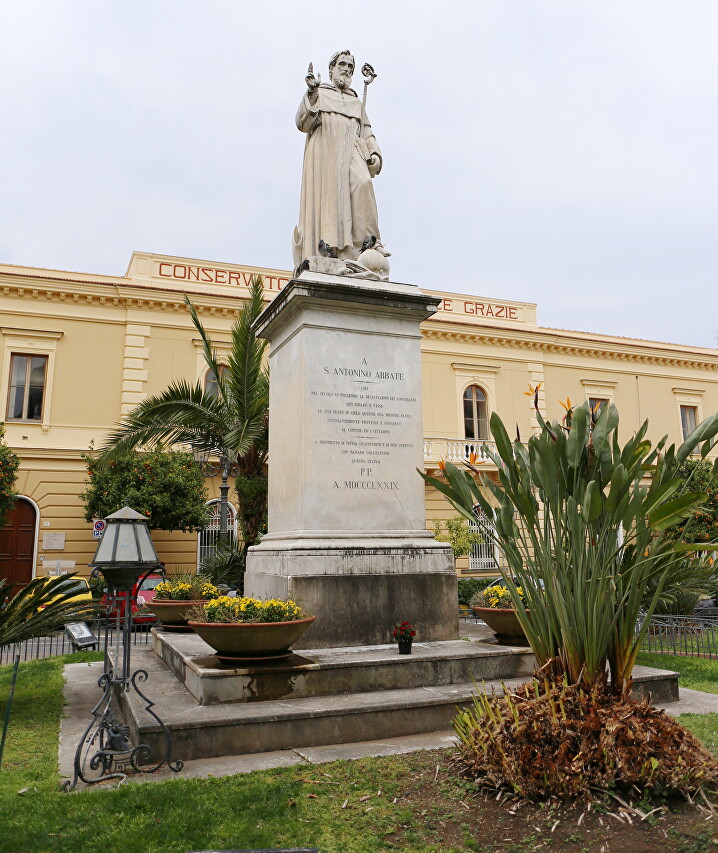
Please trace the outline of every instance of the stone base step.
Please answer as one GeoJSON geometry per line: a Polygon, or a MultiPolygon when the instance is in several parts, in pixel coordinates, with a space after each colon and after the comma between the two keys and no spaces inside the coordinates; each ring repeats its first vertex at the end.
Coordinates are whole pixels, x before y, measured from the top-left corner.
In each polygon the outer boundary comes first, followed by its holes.
{"type": "Polygon", "coordinates": [[[530,648],[502,646],[490,642],[471,639],[414,644],[411,655],[399,655],[396,644],[361,647],[303,650],[284,660],[258,666],[237,666],[219,661],[209,646],[195,633],[169,633],[153,628],[153,649],[201,705],[234,702],[255,702],[288,698],[295,699],[311,697],[477,682],[533,675],[534,658],[530,648]]]}
{"type": "MultiPolygon", "coordinates": [[[[199,706],[191,694],[149,649],[133,655],[133,668],[144,667],[150,676],[143,689],[154,704],[153,709],[172,732],[175,757],[185,760],[363,741],[428,732],[446,728],[459,708],[470,704],[475,684],[465,683],[263,701],[199,706]]],[[[121,697],[125,719],[130,726],[134,742],[144,742],[159,754],[163,743],[161,729],[146,712],[142,701],[134,692],[121,697]]],[[[678,697],[678,677],[676,673],[636,667],[634,693],[650,690],[656,702],[675,701],[678,697]]],[[[507,687],[514,688],[526,681],[526,677],[503,679],[507,687]]],[[[486,681],[481,688],[501,690],[501,680],[486,681]]]]}

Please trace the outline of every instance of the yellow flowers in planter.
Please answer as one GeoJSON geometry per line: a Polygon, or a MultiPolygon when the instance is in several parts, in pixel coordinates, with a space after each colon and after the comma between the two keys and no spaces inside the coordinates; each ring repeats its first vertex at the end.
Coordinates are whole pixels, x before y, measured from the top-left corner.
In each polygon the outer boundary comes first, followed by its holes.
{"type": "Polygon", "coordinates": [[[308,614],[295,601],[275,599],[263,600],[247,597],[242,598],[225,596],[221,596],[212,599],[197,609],[196,620],[205,622],[222,623],[228,623],[251,622],[255,623],[286,622],[307,618],[308,614]]]}
{"type": "MultiPolygon", "coordinates": [[[[482,592],[477,593],[471,600],[471,604],[481,607],[486,607],[498,609],[512,609],[513,607],[511,596],[507,587],[500,584],[485,588],[482,592]]],[[[516,590],[525,606],[525,600],[523,590],[520,586],[516,586],[516,590]]]]}
{"type": "Polygon", "coordinates": [[[167,600],[172,601],[190,601],[211,599],[219,595],[219,590],[206,577],[199,575],[192,576],[182,576],[165,580],[159,583],[155,589],[157,601],[167,600]]]}

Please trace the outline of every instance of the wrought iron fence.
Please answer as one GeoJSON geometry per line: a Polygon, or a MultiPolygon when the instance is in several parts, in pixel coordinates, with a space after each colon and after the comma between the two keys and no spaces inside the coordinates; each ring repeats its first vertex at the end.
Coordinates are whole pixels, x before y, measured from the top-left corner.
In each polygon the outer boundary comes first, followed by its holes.
{"type": "MultiPolygon", "coordinates": [[[[68,654],[79,651],[70,637],[63,631],[57,631],[47,636],[34,638],[23,642],[0,647],[0,665],[13,662],[16,655],[20,655],[21,662],[68,654]]],[[[88,624],[97,640],[94,650],[105,653],[106,647],[111,647],[115,644],[116,636],[116,629],[113,622],[111,626],[106,626],[104,618],[88,624]]],[[[148,645],[151,639],[150,630],[154,623],[135,625],[132,634],[132,646],[148,645]]],[[[86,645],[85,650],[92,648],[86,645]]]]}
{"type": "MultiPolygon", "coordinates": [[[[217,548],[219,542],[220,530],[220,515],[221,509],[219,501],[213,501],[210,507],[210,516],[209,521],[206,527],[200,531],[198,543],[198,571],[204,559],[211,555],[217,548]]],[[[228,503],[227,507],[228,511],[228,530],[234,533],[235,540],[237,536],[237,525],[236,510],[232,504],[228,503]]]]}
{"type": "Polygon", "coordinates": [[[648,652],[697,657],[709,659],[718,659],[718,616],[692,616],[654,615],[642,643],[642,650],[648,652]]]}
{"type": "MultiPolygon", "coordinates": [[[[718,616],[674,616],[654,615],[641,646],[642,651],[661,654],[698,657],[708,659],[718,659],[718,616]]],[[[463,623],[483,624],[470,609],[461,607],[459,611],[459,618],[463,623]]],[[[636,625],[636,632],[641,628],[642,621],[636,625]]]]}

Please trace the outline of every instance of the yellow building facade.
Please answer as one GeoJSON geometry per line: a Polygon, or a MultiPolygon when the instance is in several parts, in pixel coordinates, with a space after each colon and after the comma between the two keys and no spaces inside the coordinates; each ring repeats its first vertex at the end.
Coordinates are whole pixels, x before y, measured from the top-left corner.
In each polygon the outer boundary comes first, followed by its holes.
{"type": "MultiPolygon", "coordinates": [[[[251,275],[262,274],[268,302],[289,282],[290,274],[285,271],[134,252],[125,276],[119,277],[0,265],[0,403],[8,444],[22,460],[16,489],[22,497],[0,537],[0,576],[32,576],[76,570],[86,574],[96,546],[92,525],[84,520],[80,497],[86,478],[82,454],[99,445],[121,417],[148,395],[159,393],[174,379],[204,380],[206,372],[198,337],[184,303],[184,293],[190,297],[221,355],[229,347],[229,330],[247,294],[251,275]]],[[[648,418],[651,440],[665,435],[678,444],[693,425],[718,410],[718,350],[540,327],[535,304],[435,291],[428,291],[442,299],[438,312],[423,324],[422,350],[425,470],[436,472],[440,458],[459,462],[488,439],[488,417],[493,410],[525,440],[536,427],[532,399],[523,393],[540,382],[539,403],[542,414],[552,420],[564,414],[558,400],[614,402],[620,411],[622,433],[627,436],[648,418]]],[[[198,534],[153,532],[159,557],[171,572],[195,571],[198,558],[198,534]]],[[[427,525],[455,514],[439,494],[426,489],[427,525]]],[[[491,572],[493,555],[482,552],[457,562],[461,574],[491,572]]],[[[209,494],[216,501],[218,481],[207,479],[209,494]]],[[[485,463],[488,475],[495,466],[485,463]]]]}

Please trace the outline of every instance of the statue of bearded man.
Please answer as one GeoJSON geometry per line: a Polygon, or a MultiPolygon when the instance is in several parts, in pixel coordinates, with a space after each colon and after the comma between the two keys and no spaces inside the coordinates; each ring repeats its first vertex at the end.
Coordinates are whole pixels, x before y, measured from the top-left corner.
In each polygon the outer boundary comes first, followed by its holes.
{"type": "Polygon", "coordinates": [[[319,76],[314,76],[311,64],[306,79],[307,89],[295,117],[298,129],[307,134],[303,166],[299,222],[293,234],[293,257],[295,269],[306,258],[317,254],[320,241],[333,249],[339,259],[356,260],[367,237],[380,240],[377,209],[372,180],[382,169],[382,156],[362,103],[350,86],[356,62],[348,50],[334,53],[329,64],[330,83],[322,83],[319,76]]]}

